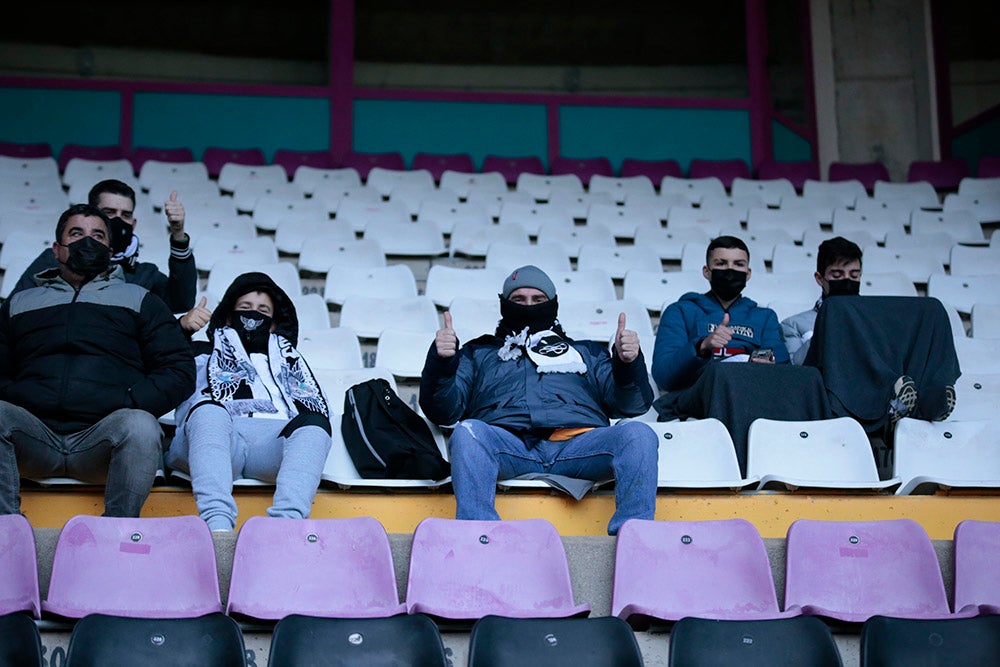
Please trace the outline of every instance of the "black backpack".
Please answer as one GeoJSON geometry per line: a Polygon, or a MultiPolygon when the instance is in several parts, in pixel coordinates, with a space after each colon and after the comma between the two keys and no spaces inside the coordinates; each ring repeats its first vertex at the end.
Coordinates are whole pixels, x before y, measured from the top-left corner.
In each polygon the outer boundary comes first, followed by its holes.
{"type": "Polygon", "coordinates": [[[397,396],[385,379],[375,378],[353,386],[346,392],[341,431],[347,450],[360,476],[372,479],[421,479],[442,480],[450,474],[450,465],[442,456],[427,423],[397,396]]]}

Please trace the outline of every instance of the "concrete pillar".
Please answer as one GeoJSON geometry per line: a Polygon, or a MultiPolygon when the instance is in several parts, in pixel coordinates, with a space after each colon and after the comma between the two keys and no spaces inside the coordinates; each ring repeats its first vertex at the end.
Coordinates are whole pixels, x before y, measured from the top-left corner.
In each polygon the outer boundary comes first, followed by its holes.
{"type": "Polygon", "coordinates": [[[811,0],[820,162],[824,169],[831,161],[856,162],[882,161],[887,166],[893,180],[905,180],[910,162],[938,158],[939,152],[929,0],[811,0]]]}

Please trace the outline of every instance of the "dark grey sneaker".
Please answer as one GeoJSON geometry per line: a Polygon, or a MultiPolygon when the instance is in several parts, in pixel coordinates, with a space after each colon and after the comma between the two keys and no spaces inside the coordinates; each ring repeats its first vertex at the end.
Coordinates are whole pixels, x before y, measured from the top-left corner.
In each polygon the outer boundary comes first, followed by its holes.
{"type": "Polygon", "coordinates": [[[890,423],[894,424],[911,413],[915,407],[918,399],[916,387],[914,380],[910,376],[904,375],[896,380],[893,387],[893,396],[889,402],[888,412],[890,417],[890,423]]]}

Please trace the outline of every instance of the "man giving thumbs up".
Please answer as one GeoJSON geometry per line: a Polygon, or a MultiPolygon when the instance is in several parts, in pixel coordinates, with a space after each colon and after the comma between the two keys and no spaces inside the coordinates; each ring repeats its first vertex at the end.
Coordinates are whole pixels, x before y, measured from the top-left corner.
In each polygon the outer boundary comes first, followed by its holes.
{"type": "Polygon", "coordinates": [[[427,417],[439,425],[456,425],[449,442],[458,519],[499,520],[494,504],[496,481],[530,474],[586,480],[616,479],[616,510],[607,527],[613,535],[628,518],[654,518],[657,476],[657,436],[645,423],[634,421],[609,425],[611,418],[640,415],[649,410],[653,397],[636,332],[626,328],[625,314],[620,314],[612,353],[599,341],[575,341],[566,336],[557,318],[558,304],[554,283],[542,270],[530,265],[514,270],[506,279],[499,295],[501,319],[495,332],[459,345],[450,313],[444,314],[444,325],[429,348],[421,380],[420,405],[427,417]]]}

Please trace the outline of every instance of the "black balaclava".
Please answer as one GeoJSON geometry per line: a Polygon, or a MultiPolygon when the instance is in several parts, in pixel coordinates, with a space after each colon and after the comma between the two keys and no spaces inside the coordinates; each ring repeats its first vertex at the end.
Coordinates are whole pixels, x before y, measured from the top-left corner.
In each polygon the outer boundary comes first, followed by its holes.
{"type": "Polygon", "coordinates": [[[517,304],[500,295],[500,306],[501,320],[498,327],[498,333],[502,330],[504,334],[518,334],[527,326],[530,334],[551,329],[555,326],[558,312],[558,301],[555,297],[543,303],[532,305],[517,304]]]}
{"type": "Polygon", "coordinates": [[[247,353],[267,353],[271,326],[273,321],[272,317],[253,310],[241,310],[233,312],[230,318],[230,325],[237,333],[247,353]]]}
{"type": "Polygon", "coordinates": [[[212,341],[215,330],[222,328],[238,314],[247,311],[234,311],[235,305],[241,296],[251,292],[265,292],[271,297],[274,307],[273,318],[274,332],[286,338],[294,347],[298,343],[298,320],[292,300],[268,275],[260,272],[250,272],[238,276],[227,289],[213,313],[208,326],[208,338],[212,341]]]}

